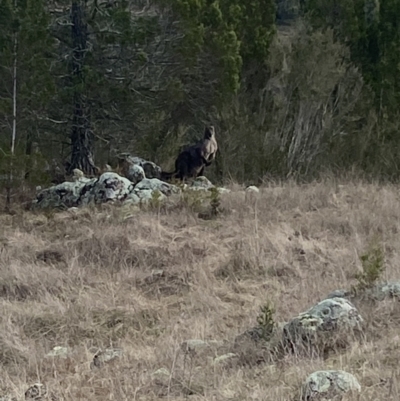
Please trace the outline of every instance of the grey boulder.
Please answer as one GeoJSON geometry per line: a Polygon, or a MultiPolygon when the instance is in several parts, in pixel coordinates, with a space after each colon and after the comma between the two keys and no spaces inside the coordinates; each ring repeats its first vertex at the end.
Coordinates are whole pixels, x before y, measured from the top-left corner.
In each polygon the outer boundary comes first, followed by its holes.
{"type": "Polygon", "coordinates": [[[308,376],[302,386],[301,393],[301,400],[303,401],[338,400],[336,401],[342,400],[343,396],[361,392],[361,387],[357,379],[351,374],[341,370],[328,370],[326,371],[317,371],[308,376]]]}
{"type": "Polygon", "coordinates": [[[354,305],[347,299],[335,297],[323,300],[314,306],[290,320],[283,328],[283,343],[287,349],[294,351],[306,350],[309,351],[313,350],[323,352],[337,346],[346,346],[354,335],[362,332],[363,319],[354,305]]]}

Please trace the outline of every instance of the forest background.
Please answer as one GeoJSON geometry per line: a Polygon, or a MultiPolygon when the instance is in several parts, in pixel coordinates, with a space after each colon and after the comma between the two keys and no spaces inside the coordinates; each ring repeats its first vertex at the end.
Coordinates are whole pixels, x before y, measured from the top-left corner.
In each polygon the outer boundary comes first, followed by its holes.
{"type": "Polygon", "coordinates": [[[87,174],[93,174],[96,166],[113,163],[118,152],[128,152],[158,163],[164,170],[171,170],[178,151],[184,146],[200,138],[206,124],[215,125],[220,149],[216,162],[206,173],[212,181],[231,179],[244,183],[259,183],[265,177],[289,177],[314,178],[324,172],[360,171],[369,176],[394,180],[399,177],[400,45],[400,0],[394,0],[84,0],[0,0],[0,178],[0,186],[19,186],[22,180],[33,185],[50,182],[56,170],[79,168],[87,174]]]}

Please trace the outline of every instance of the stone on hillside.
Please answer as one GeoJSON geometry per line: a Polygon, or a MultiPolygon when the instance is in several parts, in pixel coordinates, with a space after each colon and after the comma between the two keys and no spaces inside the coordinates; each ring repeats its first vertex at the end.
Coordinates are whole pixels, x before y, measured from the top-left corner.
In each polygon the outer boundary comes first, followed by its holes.
{"type": "MultiPolygon", "coordinates": [[[[139,203],[145,203],[149,202],[153,199],[154,195],[154,190],[144,189],[143,190],[137,191],[134,193],[139,199],[139,203]]],[[[160,196],[159,200],[163,200],[165,199],[165,195],[161,193],[160,192],[160,196]]]]}
{"type": "Polygon", "coordinates": [[[170,376],[170,371],[166,368],[161,368],[157,370],[153,373],[153,376],[170,376]]]}
{"type": "Polygon", "coordinates": [[[73,178],[72,176],[73,181],[77,181],[86,182],[91,179],[89,179],[85,177],[83,172],[79,169],[75,168],[72,173],[73,173],[73,178]]]}
{"type": "Polygon", "coordinates": [[[215,186],[204,176],[199,176],[192,182],[189,188],[191,189],[198,190],[208,190],[215,186]]]}
{"type": "Polygon", "coordinates": [[[48,208],[56,209],[61,208],[69,208],[75,206],[79,203],[80,198],[82,189],[86,184],[80,181],[70,182],[66,181],[66,182],[50,187],[39,192],[36,199],[33,203],[33,208],[47,209],[48,208]]]}
{"type": "Polygon", "coordinates": [[[214,365],[218,365],[226,362],[232,359],[232,358],[236,358],[238,355],[234,353],[228,353],[226,354],[225,354],[215,358],[214,359],[212,363],[214,365]]]}
{"type": "Polygon", "coordinates": [[[250,193],[250,192],[255,193],[259,194],[258,193],[260,192],[258,187],[254,186],[255,185],[251,185],[247,187],[246,186],[245,192],[250,193]]]}
{"type": "Polygon", "coordinates": [[[258,199],[259,195],[259,188],[258,188],[255,186],[248,186],[245,190],[245,198],[246,202],[251,203],[255,202],[258,199]]]}
{"type": "Polygon", "coordinates": [[[313,349],[320,352],[331,349],[333,347],[347,345],[349,341],[348,336],[351,336],[362,331],[362,327],[363,319],[353,304],[345,298],[331,298],[323,300],[314,306],[289,321],[283,328],[283,342],[286,347],[295,351],[313,349]]]}
{"type": "Polygon", "coordinates": [[[119,155],[120,162],[118,163],[122,166],[125,177],[131,166],[136,165],[141,167],[144,171],[145,177],[150,178],[160,178],[161,174],[161,167],[150,161],[135,156],[131,156],[131,155],[126,153],[119,155]]]}
{"type": "Polygon", "coordinates": [[[25,398],[27,401],[29,400],[33,400],[38,401],[43,399],[48,395],[47,392],[47,386],[41,383],[35,383],[26,390],[25,394],[25,398]]]}
{"type": "Polygon", "coordinates": [[[129,193],[124,201],[124,205],[136,205],[140,203],[141,202],[141,198],[134,192],[130,192],[132,193],[129,193]]]}
{"type": "Polygon", "coordinates": [[[217,189],[220,194],[226,194],[231,192],[231,190],[223,187],[218,187],[217,189]]]}
{"type": "Polygon", "coordinates": [[[326,371],[317,371],[308,376],[302,386],[301,393],[301,400],[307,401],[318,400],[341,400],[345,394],[349,395],[361,392],[361,387],[357,379],[352,374],[339,370],[330,370],[326,371]]]}
{"type": "Polygon", "coordinates": [[[387,298],[393,298],[400,299],[400,282],[386,282],[384,283],[380,283],[376,284],[371,288],[366,290],[366,294],[367,296],[376,300],[383,300],[387,298]]]}
{"type": "Polygon", "coordinates": [[[130,194],[133,189],[133,183],[126,178],[112,172],[107,172],[102,174],[96,182],[86,187],[82,191],[80,202],[83,206],[93,202],[97,204],[112,201],[123,201],[130,194]]]}
{"type": "MultiPolygon", "coordinates": [[[[212,184],[210,180],[204,176],[200,176],[193,180],[189,186],[185,184],[183,188],[184,192],[185,190],[204,191],[208,191],[212,188],[216,188],[214,184],[212,184]]],[[[221,194],[230,192],[230,190],[225,188],[219,187],[217,187],[217,191],[221,194]]]]}
{"type": "Polygon", "coordinates": [[[146,178],[144,170],[141,166],[136,164],[131,164],[133,165],[129,165],[125,174],[126,178],[127,178],[135,184],[139,183],[141,181],[146,178]]]}
{"type": "Polygon", "coordinates": [[[67,358],[69,351],[67,347],[57,346],[55,346],[50,352],[46,354],[46,357],[59,357],[64,359],[67,358]]]}
{"type": "Polygon", "coordinates": [[[339,290],[335,290],[326,296],[326,299],[339,298],[346,298],[350,296],[351,294],[352,293],[348,290],[340,289],[339,290]]]}
{"type": "Polygon", "coordinates": [[[138,192],[147,191],[153,191],[158,190],[162,194],[166,196],[170,196],[174,193],[179,193],[180,189],[177,186],[167,183],[156,178],[150,179],[146,178],[136,184],[134,189],[140,198],[138,192]]]}
{"type": "Polygon", "coordinates": [[[110,362],[119,358],[123,355],[123,350],[120,348],[109,348],[95,354],[93,360],[90,365],[91,369],[98,368],[102,367],[105,363],[110,363],[110,362]]]}

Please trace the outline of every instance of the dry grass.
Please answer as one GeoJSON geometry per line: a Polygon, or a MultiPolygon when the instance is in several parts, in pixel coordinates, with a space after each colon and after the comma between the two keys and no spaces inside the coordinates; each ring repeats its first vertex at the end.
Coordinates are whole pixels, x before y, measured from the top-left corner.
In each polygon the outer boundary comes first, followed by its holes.
{"type": "Polygon", "coordinates": [[[190,209],[139,212],[117,207],[105,207],[100,210],[87,209],[50,214],[19,213],[14,216],[0,216],[0,394],[22,398],[29,385],[38,382],[44,383],[51,394],[61,400],[153,400],[158,398],[204,400],[292,400],[300,384],[310,372],[320,369],[342,369],[354,374],[362,384],[362,400],[398,400],[400,393],[397,382],[400,372],[398,365],[400,314],[400,305],[393,301],[357,305],[367,322],[366,339],[323,359],[294,358],[288,355],[259,364],[242,364],[234,359],[230,364],[212,365],[212,357],[228,352],[236,336],[255,325],[259,308],[268,301],[274,305],[277,322],[285,321],[311,306],[335,289],[350,287],[361,267],[359,256],[367,247],[373,237],[380,235],[385,252],[386,264],[385,279],[398,279],[400,260],[398,236],[400,224],[400,207],[398,187],[348,182],[342,184],[329,180],[301,186],[293,183],[263,187],[257,206],[246,204],[243,192],[235,190],[222,198],[222,205],[229,213],[217,219],[202,220],[190,209]],[[92,371],[90,365],[96,350],[107,347],[121,347],[124,352],[123,357],[92,371]],[[188,339],[219,340],[216,345],[195,354],[184,355],[180,348],[181,343],[188,339]],[[67,359],[44,357],[55,346],[69,346],[71,351],[67,359]],[[172,375],[163,378],[153,373],[162,368],[168,369],[172,375]]]}

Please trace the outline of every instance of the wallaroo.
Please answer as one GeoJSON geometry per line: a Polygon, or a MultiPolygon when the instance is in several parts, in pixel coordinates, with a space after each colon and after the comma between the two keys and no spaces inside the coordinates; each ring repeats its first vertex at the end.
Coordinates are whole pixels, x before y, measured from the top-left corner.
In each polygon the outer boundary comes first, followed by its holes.
{"type": "Polygon", "coordinates": [[[176,178],[182,181],[188,178],[194,178],[203,175],[205,167],[209,167],[214,159],[215,159],[218,146],[215,136],[215,130],[214,126],[207,126],[205,130],[203,139],[196,144],[184,149],[178,156],[175,162],[175,172],[161,172],[161,179],[168,180],[172,178],[176,178]]]}

